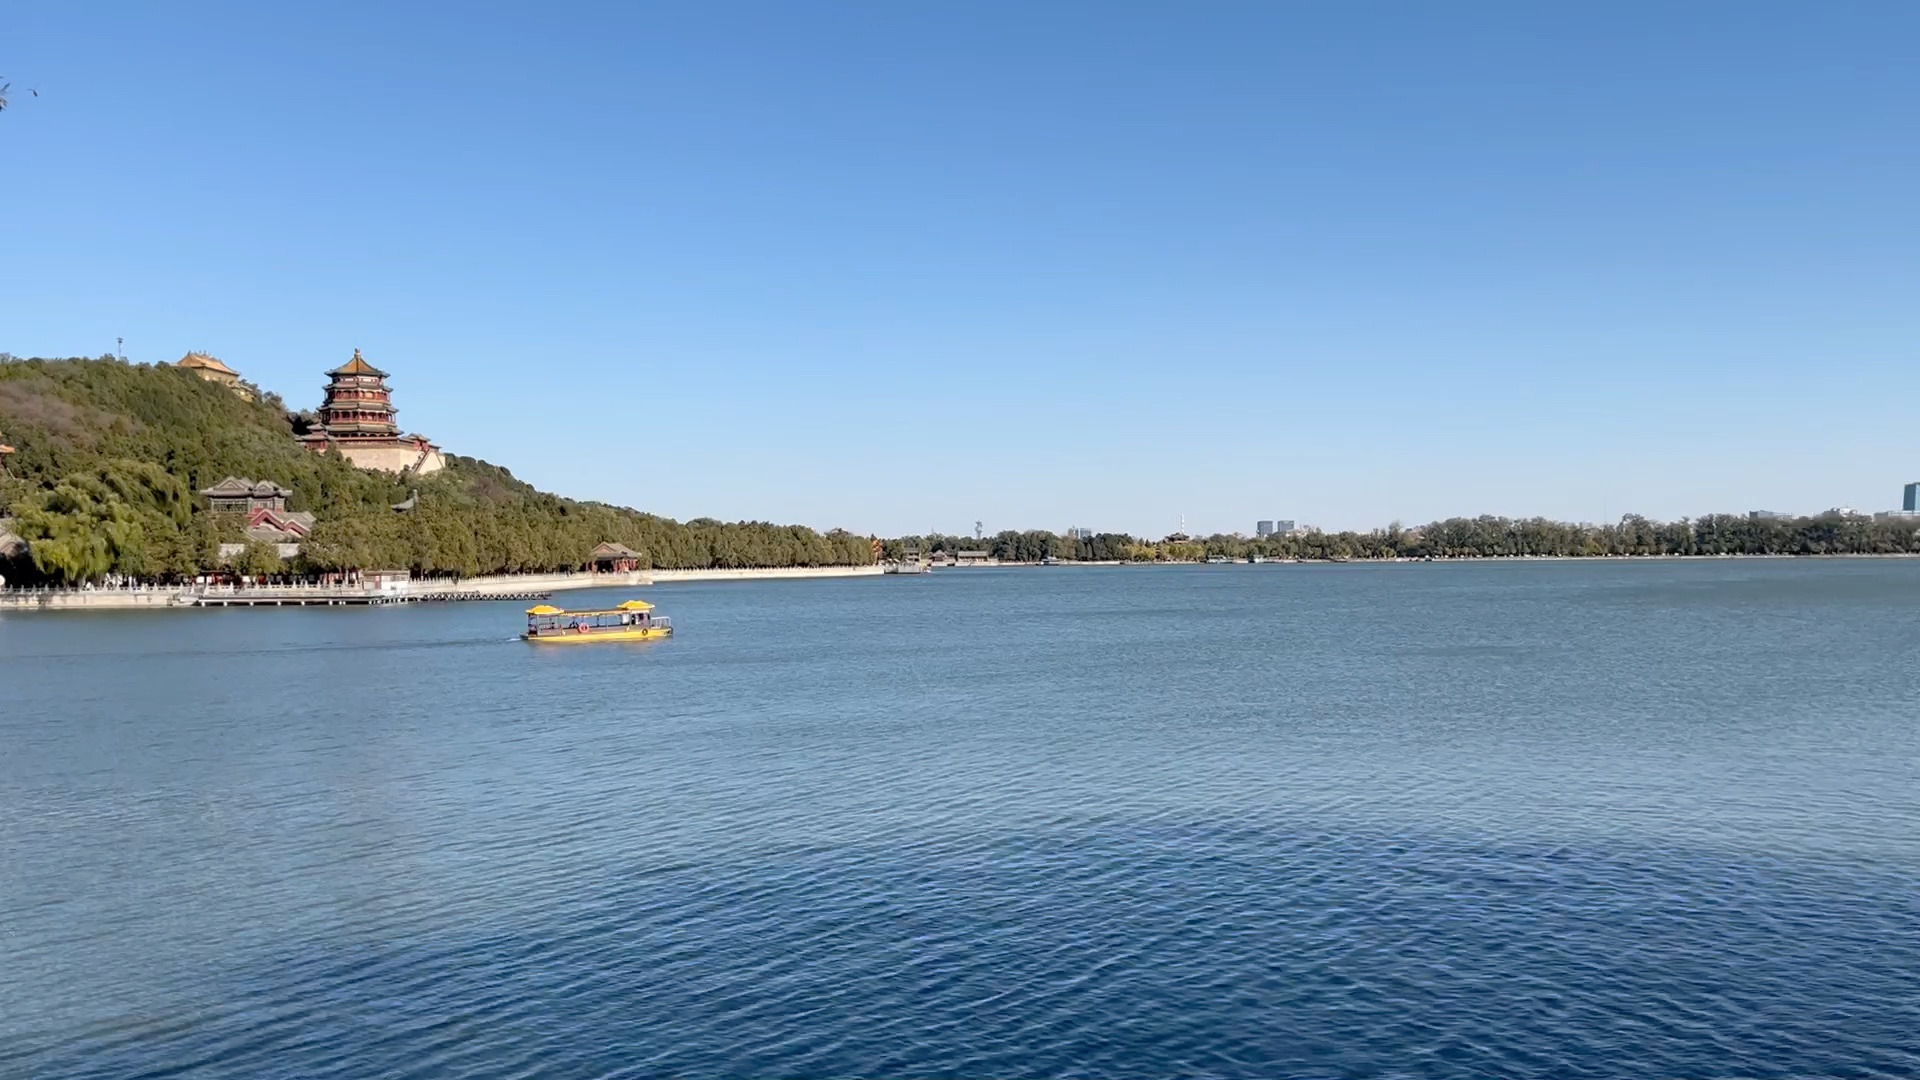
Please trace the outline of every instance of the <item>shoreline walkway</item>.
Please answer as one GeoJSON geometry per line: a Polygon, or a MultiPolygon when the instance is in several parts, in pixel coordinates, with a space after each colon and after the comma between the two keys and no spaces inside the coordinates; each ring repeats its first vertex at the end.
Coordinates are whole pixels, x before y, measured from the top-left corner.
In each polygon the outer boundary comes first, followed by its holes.
{"type": "Polygon", "coordinates": [[[347,606],[371,606],[441,602],[487,601],[541,601],[551,598],[552,592],[532,591],[519,593],[470,591],[390,592],[351,588],[283,589],[258,588],[214,593],[181,594],[179,606],[212,607],[347,606]]]}
{"type": "Polygon", "coordinates": [[[637,588],[673,582],[878,576],[883,568],[877,565],[834,567],[751,568],[502,575],[467,578],[420,579],[386,587],[368,586],[265,585],[247,586],[170,586],[44,587],[24,589],[0,589],[0,611],[115,610],[227,607],[342,606],[381,606],[412,603],[545,600],[558,591],[594,588],[637,588]]]}

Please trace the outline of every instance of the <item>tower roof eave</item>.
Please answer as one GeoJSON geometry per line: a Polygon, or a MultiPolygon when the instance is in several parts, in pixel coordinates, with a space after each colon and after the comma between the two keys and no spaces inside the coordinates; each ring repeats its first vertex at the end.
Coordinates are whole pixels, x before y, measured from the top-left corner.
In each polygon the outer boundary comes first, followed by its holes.
{"type": "Polygon", "coordinates": [[[364,360],[359,349],[355,349],[352,359],[340,367],[327,372],[331,376],[348,375],[363,375],[384,378],[390,373],[378,369],[364,360]]]}

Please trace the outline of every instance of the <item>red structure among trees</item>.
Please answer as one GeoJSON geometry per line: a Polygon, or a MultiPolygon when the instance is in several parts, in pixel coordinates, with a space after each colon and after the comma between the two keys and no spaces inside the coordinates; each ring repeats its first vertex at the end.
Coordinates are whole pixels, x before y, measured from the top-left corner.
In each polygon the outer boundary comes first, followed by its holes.
{"type": "Polygon", "coordinates": [[[367,438],[392,439],[399,435],[390,393],[385,381],[388,374],[364,360],[356,348],[350,362],[328,372],[330,379],[319,414],[324,435],[342,441],[367,438]]]}
{"type": "Polygon", "coordinates": [[[356,348],[351,361],[327,373],[330,379],[315,427],[299,438],[304,445],[318,453],[334,448],[359,466],[395,472],[431,473],[445,465],[439,451],[425,436],[414,434],[402,435],[395,420],[396,410],[391,403],[391,392],[385,381],[389,374],[371,365],[356,348]]]}

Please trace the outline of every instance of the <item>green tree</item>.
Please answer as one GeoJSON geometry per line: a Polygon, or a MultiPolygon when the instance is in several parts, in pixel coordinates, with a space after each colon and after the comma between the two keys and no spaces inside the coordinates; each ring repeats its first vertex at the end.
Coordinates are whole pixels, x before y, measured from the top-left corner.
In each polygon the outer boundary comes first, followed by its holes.
{"type": "Polygon", "coordinates": [[[236,573],[252,577],[270,576],[285,573],[286,567],[274,544],[251,540],[233,559],[232,566],[236,573]]]}

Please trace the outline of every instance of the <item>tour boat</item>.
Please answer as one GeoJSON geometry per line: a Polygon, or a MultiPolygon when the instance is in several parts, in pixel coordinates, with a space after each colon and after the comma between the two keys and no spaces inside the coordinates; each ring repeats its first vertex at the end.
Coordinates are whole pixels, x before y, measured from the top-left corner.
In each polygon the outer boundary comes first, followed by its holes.
{"type": "Polygon", "coordinates": [[[652,615],[653,604],[638,600],[630,600],[613,609],[570,612],[545,604],[527,610],[527,630],[522,638],[530,642],[561,643],[652,640],[672,636],[672,627],[668,617],[652,615]]]}

